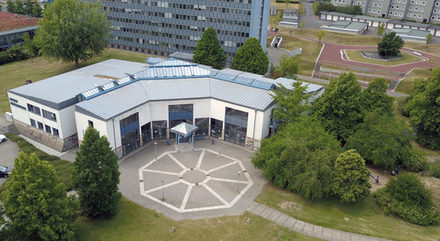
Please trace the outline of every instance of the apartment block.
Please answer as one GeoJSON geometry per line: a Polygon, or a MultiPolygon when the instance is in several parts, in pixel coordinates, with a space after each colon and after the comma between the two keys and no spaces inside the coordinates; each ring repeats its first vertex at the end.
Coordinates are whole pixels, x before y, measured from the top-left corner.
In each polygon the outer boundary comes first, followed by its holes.
{"type": "Polygon", "coordinates": [[[419,22],[423,22],[440,23],[440,0],[351,0],[332,0],[331,3],[337,6],[344,6],[357,5],[361,6],[364,14],[377,17],[385,17],[393,19],[400,19],[411,20],[419,22]]]}
{"type": "Polygon", "coordinates": [[[270,0],[171,0],[163,1],[141,0],[103,0],[104,9],[109,11],[108,18],[111,24],[113,37],[110,41],[110,47],[163,56],[167,56],[175,51],[192,53],[206,28],[213,27],[217,32],[218,38],[230,61],[237,50],[250,37],[258,38],[264,50],[266,49],[267,29],[269,17],[270,0]]]}

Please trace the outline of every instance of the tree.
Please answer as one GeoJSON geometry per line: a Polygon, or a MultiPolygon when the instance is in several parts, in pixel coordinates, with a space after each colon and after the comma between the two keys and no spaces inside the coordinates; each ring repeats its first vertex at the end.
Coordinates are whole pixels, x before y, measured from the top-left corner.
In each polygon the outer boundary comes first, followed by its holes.
{"type": "Polygon", "coordinates": [[[90,127],[85,131],[84,140],[81,145],[74,163],[73,182],[75,188],[78,192],[83,215],[94,218],[98,218],[102,217],[106,218],[115,215],[117,211],[117,206],[121,198],[121,194],[118,190],[119,178],[120,173],[118,169],[118,157],[112,150],[105,136],[100,137],[99,132],[92,127],[90,127]]]}
{"type": "Polygon", "coordinates": [[[428,44],[431,43],[433,35],[430,33],[428,33],[425,38],[426,46],[427,48],[428,46],[428,44]]]}
{"type": "Polygon", "coordinates": [[[18,0],[15,2],[15,6],[14,13],[19,14],[25,14],[24,6],[22,0],[18,0]]]}
{"type": "Polygon", "coordinates": [[[15,11],[15,3],[10,0],[7,0],[7,11],[11,13],[14,13],[15,11]]]}
{"type": "Polygon", "coordinates": [[[109,29],[106,14],[101,3],[91,3],[74,0],[57,0],[49,4],[43,15],[43,19],[39,21],[39,26],[36,32],[36,42],[43,56],[65,61],[65,62],[74,61],[77,67],[79,67],[79,60],[84,61],[95,55],[99,55],[106,46],[106,40],[109,36],[109,29]]]}
{"type": "Polygon", "coordinates": [[[197,63],[211,66],[216,69],[224,69],[226,61],[225,63],[227,57],[218,40],[216,32],[213,28],[209,27],[203,32],[201,39],[198,42],[194,52],[193,58],[193,62],[197,63]]]}
{"type": "Polygon", "coordinates": [[[277,107],[274,108],[273,114],[273,118],[282,122],[292,122],[301,116],[300,115],[308,111],[310,107],[309,100],[310,95],[304,94],[307,88],[307,85],[300,81],[296,81],[292,83],[292,89],[289,89],[282,85],[279,86],[279,88],[273,90],[274,94],[271,95],[277,104],[277,107]]]}
{"type": "Polygon", "coordinates": [[[322,124],[325,129],[330,132],[335,134],[336,137],[344,143],[354,132],[358,124],[362,122],[363,116],[363,105],[361,101],[361,87],[354,74],[350,72],[341,74],[337,79],[332,80],[321,97],[316,100],[313,105],[312,108],[315,113],[317,118],[322,124]]]}
{"type": "Polygon", "coordinates": [[[301,25],[300,23],[300,28],[304,28],[306,22],[304,21],[306,20],[302,20],[301,25]]]}
{"type": "Polygon", "coordinates": [[[379,110],[383,113],[393,114],[393,98],[387,95],[386,92],[387,86],[385,78],[375,78],[362,93],[362,102],[364,106],[364,110],[368,112],[375,110],[379,110]]]}
{"type": "Polygon", "coordinates": [[[280,64],[279,67],[280,71],[284,77],[291,78],[295,77],[298,71],[299,59],[295,56],[288,57],[288,56],[284,54],[284,55],[281,56],[280,64]]]}
{"type": "Polygon", "coordinates": [[[268,58],[261,47],[260,43],[257,39],[252,37],[246,40],[244,44],[238,50],[233,59],[232,65],[232,69],[264,75],[268,70],[268,62],[269,64],[268,58]]]}
{"type": "Polygon", "coordinates": [[[440,72],[440,68],[435,69],[432,77],[421,81],[417,81],[413,89],[413,93],[409,98],[408,103],[406,108],[411,118],[411,122],[415,127],[417,141],[424,146],[431,149],[440,149],[440,72]]]}
{"type": "Polygon", "coordinates": [[[358,130],[351,136],[348,139],[345,147],[348,149],[356,149],[357,151],[362,157],[376,166],[380,166],[388,168],[395,168],[399,162],[403,162],[408,163],[413,157],[411,141],[411,134],[404,124],[399,122],[391,115],[384,114],[379,110],[369,113],[365,116],[364,123],[360,124],[358,130]]]}
{"type": "Polygon", "coordinates": [[[321,43],[322,38],[324,38],[326,34],[326,31],[324,30],[320,30],[318,33],[318,38],[320,45],[321,43]]]}
{"type": "Polygon", "coordinates": [[[29,33],[26,32],[23,36],[22,39],[24,40],[23,47],[28,55],[31,57],[36,56],[38,53],[38,49],[35,45],[32,38],[30,37],[29,33]]]}
{"type": "Polygon", "coordinates": [[[26,6],[24,6],[24,14],[30,16],[33,14],[33,1],[31,0],[26,0],[26,6]]]}
{"type": "Polygon", "coordinates": [[[309,199],[321,199],[331,195],[333,178],[333,169],[334,161],[340,152],[340,147],[338,142],[321,127],[319,123],[308,116],[304,115],[293,122],[288,123],[268,139],[263,139],[261,148],[252,159],[253,164],[258,168],[262,169],[264,176],[276,185],[291,191],[296,192],[309,199]]]}
{"type": "Polygon", "coordinates": [[[333,190],[335,195],[339,198],[341,202],[346,203],[352,203],[357,201],[368,196],[371,186],[368,181],[370,177],[370,172],[365,165],[365,161],[353,148],[339,155],[335,162],[334,175],[334,179],[333,190]]]}
{"type": "Polygon", "coordinates": [[[418,177],[413,174],[408,173],[398,174],[397,178],[392,178],[385,188],[379,189],[375,195],[377,204],[384,209],[386,213],[392,213],[411,223],[427,226],[428,225],[437,225],[440,221],[440,213],[438,208],[433,201],[430,192],[418,178],[418,177]]]}
{"type": "Polygon", "coordinates": [[[64,185],[58,181],[55,171],[52,165],[45,161],[40,161],[35,153],[28,155],[25,153],[21,152],[15,162],[15,168],[9,178],[3,197],[6,214],[10,221],[7,227],[7,234],[10,240],[74,240],[74,231],[76,227],[77,210],[78,206],[76,201],[71,197],[67,197],[66,191],[64,185]]]}
{"type": "Polygon", "coordinates": [[[380,40],[383,35],[385,31],[385,24],[384,23],[380,24],[377,28],[376,33],[378,37],[379,42],[380,40]]]}
{"type": "Polygon", "coordinates": [[[382,39],[382,40],[378,45],[378,51],[380,56],[387,57],[391,57],[400,55],[400,53],[399,49],[403,47],[404,43],[404,42],[400,36],[397,36],[395,32],[389,32],[391,33],[386,33],[382,39]]]}

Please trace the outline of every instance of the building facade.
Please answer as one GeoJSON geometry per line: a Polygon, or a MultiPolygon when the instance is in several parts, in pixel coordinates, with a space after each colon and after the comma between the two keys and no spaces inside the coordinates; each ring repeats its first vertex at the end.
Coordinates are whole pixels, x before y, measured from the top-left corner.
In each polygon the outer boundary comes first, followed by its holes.
{"type": "MultiPolygon", "coordinates": [[[[216,138],[252,149],[260,147],[261,140],[273,132],[272,110],[276,105],[271,95],[273,88],[277,88],[279,83],[291,89],[293,80],[282,78],[275,80],[258,75],[229,69],[220,70],[175,59],[161,60],[155,57],[154,64],[149,65],[116,60],[109,60],[61,75],[10,90],[8,92],[14,122],[21,133],[44,144],[63,151],[82,141],[86,130],[90,125],[98,130],[100,134],[106,136],[111,146],[119,156],[123,156],[154,140],[175,139],[170,129],[183,122],[189,123],[197,126],[196,139],[210,137],[216,138]]],[[[310,84],[306,92],[319,95],[324,90],[323,86],[310,84]]]]}
{"type": "Polygon", "coordinates": [[[385,17],[393,19],[398,19],[415,20],[413,21],[428,23],[426,22],[436,23],[440,23],[440,0],[331,0],[331,3],[337,6],[344,6],[357,5],[361,6],[363,13],[369,15],[377,17],[385,17]]]}
{"type": "Polygon", "coordinates": [[[237,50],[250,37],[256,37],[265,51],[266,47],[267,31],[269,16],[270,0],[169,0],[163,1],[141,0],[103,0],[104,8],[109,11],[108,18],[112,26],[112,33],[114,38],[110,40],[110,47],[142,52],[155,55],[166,56],[176,51],[192,53],[206,28],[211,27],[217,31],[218,38],[230,61],[237,50]]]}
{"type": "Polygon", "coordinates": [[[37,28],[38,20],[37,18],[29,17],[24,15],[20,15],[6,12],[0,12],[0,51],[5,50],[19,43],[24,42],[22,38],[25,33],[29,33],[30,36],[33,37],[37,28]]]}

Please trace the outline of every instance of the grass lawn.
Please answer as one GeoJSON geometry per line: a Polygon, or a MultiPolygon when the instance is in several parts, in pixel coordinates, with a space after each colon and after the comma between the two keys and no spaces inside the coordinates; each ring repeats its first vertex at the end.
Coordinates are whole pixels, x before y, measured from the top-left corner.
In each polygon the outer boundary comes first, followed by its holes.
{"type": "Polygon", "coordinates": [[[423,60],[413,55],[409,54],[405,52],[401,52],[402,56],[402,58],[396,60],[390,61],[386,61],[376,60],[364,57],[361,52],[361,50],[346,49],[345,52],[350,60],[359,62],[375,64],[389,66],[404,64],[416,62],[423,60]]]}
{"type": "Polygon", "coordinates": [[[385,215],[381,209],[376,205],[372,195],[364,200],[352,205],[341,205],[338,200],[315,201],[309,201],[296,194],[282,190],[270,184],[264,187],[263,191],[257,198],[257,202],[261,203],[278,210],[303,221],[331,228],[362,234],[396,240],[406,240],[410,241],[419,240],[437,240],[440,236],[440,230],[438,226],[432,227],[424,227],[408,223],[392,215],[385,215]],[[345,221],[345,217],[349,218],[349,221],[345,221]]]}
{"type": "Polygon", "coordinates": [[[294,232],[260,217],[247,212],[240,216],[227,216],[223,217],[198,220],[191,220],[175,221],[152,210],[143,207],[133,202],[123,198],[120,204],[118,214],[110,220],[91,220],[81,217],[78,225],[77,240],[83,241],[100,240],[112,241],[129,240],[192,240],[259,240],[320,240],[294,232]],[[247,218],[251,218],[253,223],[247,224],[247,218]],[[176,231],[175,233],[170,232],[171,227],[175,227],[176,231]]]}
{"type": "MultiPolygon", "coordinates": [[[[33,82],[67,72],[76,69],[74,63],[64,63],[60,61],[55,61],[40,57],[36,57],[30,59],[11,63],[3,65],[0,65],[0,112],[10,111],[9,101],[7,95],[7,90],[23,85],[27,79],[33,80],[33,82]]],[[[137,62],[144,62],[147,55],[138,53],[114,49],[106,49],[101,55],[93,58],[86,62],[81,64],[82,67],[109,59],[113,58],[137,62]]]]}
{"type": "Polygon", "coordinates": [[[396,92],[406,93],[407,94],[411,94],[412,92],[415,81],[420,78],[426,78],[431,77],[433,73],[432,69],[415,69],[410,73],[400,82],[396,88],[396,92]]]}

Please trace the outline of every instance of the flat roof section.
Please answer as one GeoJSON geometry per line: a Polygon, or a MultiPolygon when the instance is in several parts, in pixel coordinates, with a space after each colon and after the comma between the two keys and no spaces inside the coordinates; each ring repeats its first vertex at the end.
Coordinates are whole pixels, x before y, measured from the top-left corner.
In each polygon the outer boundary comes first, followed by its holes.
{"type": "Polygon", "coordinates": [[[6,12],[1,12],[0,10],[0,32],[12,30],[29,27],[38,25],[38,18],[31,17],[23,15],[6,12]]]}
{"type": "Polygon", "coordinates": [[[143,63],[139,63],[113,59],[112,59],[91,65],[62,74],[29,84],[25,85],[9,90],[9,92],[30,99],[39,103],[55,109],[61,109],[77,103],[77,95],[98,85],[101,85],[115,79],[119,79],[125,77],[127,73],[134,73],[142,70],[150,65],[143,63]]]}

